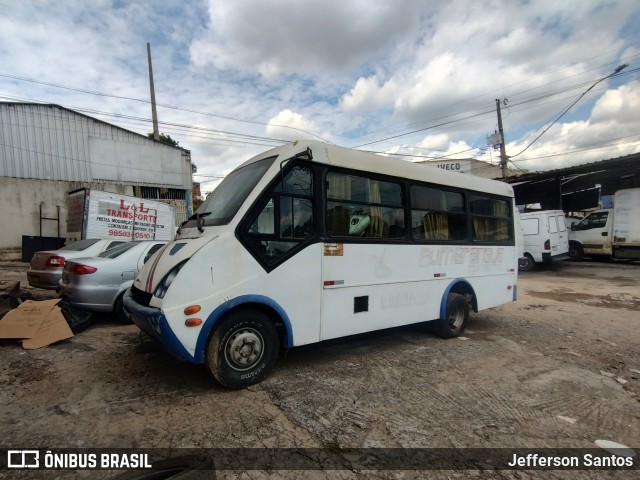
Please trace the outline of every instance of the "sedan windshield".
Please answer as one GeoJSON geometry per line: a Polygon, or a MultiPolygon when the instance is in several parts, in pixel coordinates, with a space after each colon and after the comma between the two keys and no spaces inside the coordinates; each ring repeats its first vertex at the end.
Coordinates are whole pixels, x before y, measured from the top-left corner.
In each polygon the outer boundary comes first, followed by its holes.
{"type": "Polygon", "coordinates": [[[185,223],[184,227],[194,227],[198,216],[202,217],[203,225],[223,225],[228,223],[238,211],[247,197],[253,190],[266,171],[277,157],[270,157],[247,165],[230,173],[206,199],[193,216],[185,223]]]}

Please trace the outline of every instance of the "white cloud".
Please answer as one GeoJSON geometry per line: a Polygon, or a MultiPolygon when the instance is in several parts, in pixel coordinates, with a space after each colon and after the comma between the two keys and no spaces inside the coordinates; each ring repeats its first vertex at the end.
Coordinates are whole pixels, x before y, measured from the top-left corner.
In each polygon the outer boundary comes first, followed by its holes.
{"type": "MultiPolygon", "coordinates": [[[[640,108],[640,82],[636,81],[606,92],[595,104],[588,119],[565,122],[559,122],[553,126],[521,156],[514,158],[515,163],[530,170],[543,170],[590,162],[640,152],[640,134],[638,128],[637,113],[640,108]],[[566,154],[557,156],[557,152],[566,152],[566,154]]],[[[526,141],[513,142],[507,145],[507,154],[515,155],[529,145],[533,139],[528,137],[526,141]]]]}
{"type": "MultiPolygon", "coordinates": [[[[267,134],[277,138],[290,140],[305,139],[317,139],[321,135],[311,132],[320,132],[319,127],[311,121],[300,114],[287,109],[285,109],[269,120],[266,130],[267,134]]],[[[329,140],[329,135],[325,134],[324,139],[329,140]]]]}
{"type": "MultiPolygon", "coordinates": [[[[499,0],[472,2],[461,0],[431,1],[333,0],[310,2],[253,0],[193,2],[138,0],[134,3],[122,0],[17,2],[0,0],[0,74],[33,79],[38,83],[0,76],[0,98],[58,103],[141,133],[151,132],[146,42],[151,42],[157,102],[183,110],[159,107],[161,129],[190,149],[200,173],[217,174],[276,144],[260,137],[289,140],[317,135],[345,145],[359,145],[387,138],[366,148],[404,152],[450,154],[483,145],[485,136],[496,128],[495,98],[510,99],[503,112],[509,154],[523,150],[541,129],[592,83],[611,72],[619,63],[638,63],[640,13],[634,0],[594,0],[589,2],[546,0],[510,2],[499,0]],[[96,91],[142,101],[87,94],[76,90],[96,91]],[[63,89],[43,83],[71,86],[77,90],[63,89]]],[[[635,150],[629,139],[615,140],[639,132],[637,72],[612,82],[608,92],[605,81],[579,102],[573,110],[520,157],[523,166],[545,166],[617,156],[635,150]],[[608,148],[567,156],[553,156],[540,163],[532,157],[588,148],[589,143],[608,144],[608,148]]]]}
{"type": "Polygon", "coordinates": [[[209,64],[221,69],[233,69],[259,73],[268,78],[283,74],[309,74],[325,76],[357,69],[364,63],[380,56],[390,42],[404,38],[408,32],[417,30],[419,8],[413,1],[375,2],[367,0],[326,0],[322,2],[295,2],[280,0],[263,1],[223,2],[211,0],[209,4],[210,29],[192,44],[190,53],[195,64],[202,67],[209,64]]]}
{"type": "Polygon", "coordinates": [[[374,111],[382,108],[386,108],[393,105],[395,96],[397,95],[397,87],[394,80],[390,80],[381,85],[379,77],[373,76],[366,78],[362,77],[358,79],[355,85],[341,100],[341,106],[348,112],[361,112],[374,111]]]}
{"type": "Polygon", "coordinates": [[[640,112],[640,82],[636,81],[613,90],[608,90],[604,94],[595,104],[591,117],[592,122],[604,122],[613,120],[620,126],[627,125],[637,130],[637,123],[640,112]]]}

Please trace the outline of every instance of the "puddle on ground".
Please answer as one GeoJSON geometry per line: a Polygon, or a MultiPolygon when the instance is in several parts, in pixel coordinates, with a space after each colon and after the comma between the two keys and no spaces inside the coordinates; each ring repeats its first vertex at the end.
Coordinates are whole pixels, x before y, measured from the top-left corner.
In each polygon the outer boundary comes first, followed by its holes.
{"type": "Polygon", "coordinates": [[[542,291],[526,291],[530,295],[539,298],[563,302],[577,302],[586,304],[590,306],[618,309],[625,309],[635,311],[640,310],[640,299],[629,294],[625,294],[621,293],[603,296],[599,295],[593,295],[574,292],[568,289],[562,288],[557,288],[554,292],[542,291]]]}

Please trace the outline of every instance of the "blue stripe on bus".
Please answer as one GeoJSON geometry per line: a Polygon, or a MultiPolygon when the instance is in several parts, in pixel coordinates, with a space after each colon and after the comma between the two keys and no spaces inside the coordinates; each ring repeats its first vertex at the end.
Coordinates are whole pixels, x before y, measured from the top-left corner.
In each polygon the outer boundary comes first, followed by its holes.
{"type": "Polygon", "coordinates": [[[247,304],[259,304],[267,306],[275,310],[282,320],[287,333],[287,342],[286,347],[289,348],[293,346],[293,334],[291,324],[289,319],[283,308],[271,298],[259,295],[244,295],[228,300],[219,306],[209,315],[202,328],[197,341],[194,358],[195,363],[204,363],[204,353],[207,341],[211,331],[219,319],[225,314],[233,308],[247,304]]]}

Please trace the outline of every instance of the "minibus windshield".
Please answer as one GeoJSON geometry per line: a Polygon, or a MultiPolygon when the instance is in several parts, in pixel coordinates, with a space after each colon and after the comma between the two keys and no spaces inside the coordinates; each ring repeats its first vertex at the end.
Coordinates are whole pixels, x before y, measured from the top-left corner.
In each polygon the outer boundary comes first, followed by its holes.
{"type": "Polygon", "coordinates": [[[203,226],[225,225],[229,223],[266,171],[277,157],[270,157],[249,164],[230,173],[224,179],[207,198],[183,226],[188,228],[196,226],[199,215],[203,226]]]}

